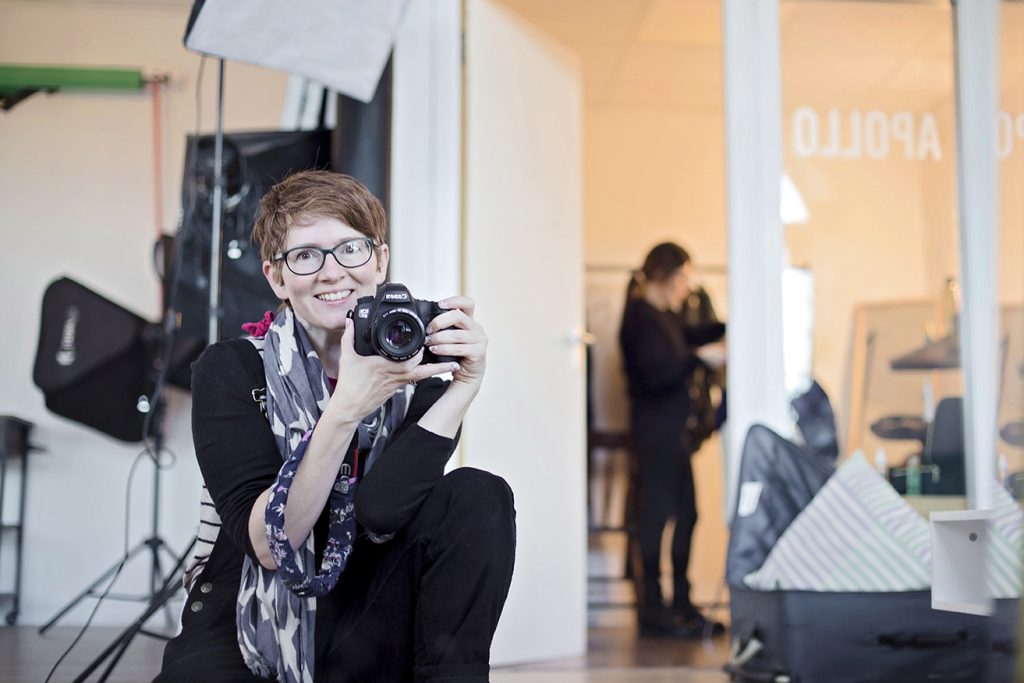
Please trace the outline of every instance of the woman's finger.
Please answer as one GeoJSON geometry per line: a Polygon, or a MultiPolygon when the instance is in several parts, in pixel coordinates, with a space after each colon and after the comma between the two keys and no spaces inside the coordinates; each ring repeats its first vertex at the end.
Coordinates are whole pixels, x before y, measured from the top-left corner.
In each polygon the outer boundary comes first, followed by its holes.
{"type": "Polygon", "coordinates": [[[429,335],[439,330],[454,327],[464,329],[472,329],[479,326],[474,319],[463,311],[458,309],[454,309],[441,314],[434,318],[428,325],[426,330],[429,335]]]}
{"type": "Polygon", "coordinates": [[[426,344],[429,346],[440,344],[470,344],[482,341],[481,336],[476,330],[444,329],[427,336],[426,344]]]}
{"type": "Polygon", "coordinates": [[[343,351],[346,349],[352,349],[354,346],[354,324],[351,319],[346,318],[344,322],[345,326],[342,337],[341,343],[341,347],[343,351]]]}
{"type": "Polygon", "coordinates": [[[381,358],[383,362],[382,366],[385,373],[391,376],[403,376],[408,374],[420,365],[424,351],[421,347],[414,356],[403,361],[392,361],[387,359],[381,358]]]}
{"type": "Polygon", "coordinates": [[[477,344],[438,344],[430,347],[431,352],[439,356],[447,356],[471,359],[479,358],[483,356],[483,348],[477,344]]]}
{"type": "Polygon", "coordinates": [[[433,376],[456,371],[459,367],[458,363],[452,362],[447,362],[443,363],[433,363],[420,365],[408,374],[407,381],[414,383],[425,380],[433,376]]]}
{"type": "Polygon", "coordinates": [[[469,297],[459,296],[452,296],[438,302],[439,306],[446,309],[459,309],[466,313],[468,316],[473,317],[475,312],[475,300],[469,297]]]}

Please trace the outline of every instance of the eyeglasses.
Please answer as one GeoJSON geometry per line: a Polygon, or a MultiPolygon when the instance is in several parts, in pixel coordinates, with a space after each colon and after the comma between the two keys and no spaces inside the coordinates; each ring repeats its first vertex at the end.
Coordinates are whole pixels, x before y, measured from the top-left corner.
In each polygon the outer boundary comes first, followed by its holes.
{"type": "Polygon", "coordinates": [[[326,249],[313,246],[301,246],[280,253],[273,257],[275,261],[284,260],[289,270],[297,275],[311,275],[320,271],[325,264],[327,255],[331,254],[339,265],[346,268],[355,268],[363,265],[369,261],[374,249],[374,241],[369,238],[354,238],[342,242],[331,249],[326,249]]]}

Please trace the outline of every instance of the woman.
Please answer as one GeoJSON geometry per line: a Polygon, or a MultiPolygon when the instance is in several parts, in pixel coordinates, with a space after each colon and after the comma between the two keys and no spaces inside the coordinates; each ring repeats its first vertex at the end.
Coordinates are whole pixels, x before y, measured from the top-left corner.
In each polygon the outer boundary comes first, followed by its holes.
{"type": "Polygon", "coordinates": [[[690,291],[691,264],[687,251],[672,242],[654,246],[630,285],[620,331],[620,340],[631,400],[631,432],[639,463],[639,541],[642,571],[638,586],[638,618],[641,635],[698,637],[706,630],[722,632],[721,625],[707,622],[691,602],[687,573],[692,535],[697,515],[690,449],[686,442],[686,424],[691,408],[688,380],[698,360],[695,348],[722,338],[725,326],[719,322],[698,327],[687,326],[679,313],[690,291]],[[674,517],[676,524],[672,541],[673,591],[671,608],[664,604],[659,577],[662,534],[669,519],[674,517]]]}
{"type": "Polygon", "coordinates": [[[511,491],[501,478],[469,467],[442,473],[457,441],[460,425],[483,380],[487,340],[470,298],[452,297],[438,303],[444,311],[427,326],[427,346],[438,355],[458,358],[458,363],[420,364],[422,352],[403,363],[355,353],[350,313],[359,297],[373,295],[385,278],[389,255],[384,211],[377,199],[352,177],[326,172],[303,172],[277,183],[262,200],[253,235],[262,250],[264,275],[284,305],[261,323],[245,326],[252,336],[211,345],[193,367],[193,437],[204,484],[199,543],[186,579],[189,590],[179,635],[167,645],[159,681],[322,681],[487,680],[490,643],[509,587],[514,557],[515,533],[511,491]],[[452,372],[450,383],[434,376],[452,372]]]}

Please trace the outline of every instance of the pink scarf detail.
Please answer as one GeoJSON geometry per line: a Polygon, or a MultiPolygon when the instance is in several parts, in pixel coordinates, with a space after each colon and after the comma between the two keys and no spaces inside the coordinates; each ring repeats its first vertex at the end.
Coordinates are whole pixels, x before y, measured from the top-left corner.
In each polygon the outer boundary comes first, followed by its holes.
{"type": "Polygon", "coordinates": [[[261,321],[244,323],[241,325],[241,329],[249,334],[253,337],[259,339],[264,339],[274,320],[274,313],[271,311],[266,311],[264,317],[261,321]]]}

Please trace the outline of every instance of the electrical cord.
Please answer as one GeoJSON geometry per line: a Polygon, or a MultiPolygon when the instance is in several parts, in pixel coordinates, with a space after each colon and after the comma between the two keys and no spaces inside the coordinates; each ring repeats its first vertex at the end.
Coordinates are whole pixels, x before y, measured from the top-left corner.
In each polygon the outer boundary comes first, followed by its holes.
{"type": "MultiPolygon", "coordinates": [[[[43,683],[48,683],[60,665],[82,638],[90,626],[100,606],[108,595],[117,581],[129,557],[130,535],[130,509],[132,482],[137,466],[145,456],[149,456],[152,449],[148,446],[137,453],[130,468],[125,491],[124,512],[125,516],[122,558],[117,565],[113,575],[104,590],[99,596],[87,620],[71,643],[56,661],[43,683]]],[[[172,464],[176,459],[176,455],[168,449],[162,449],[172,456],[172,464]]]]}

